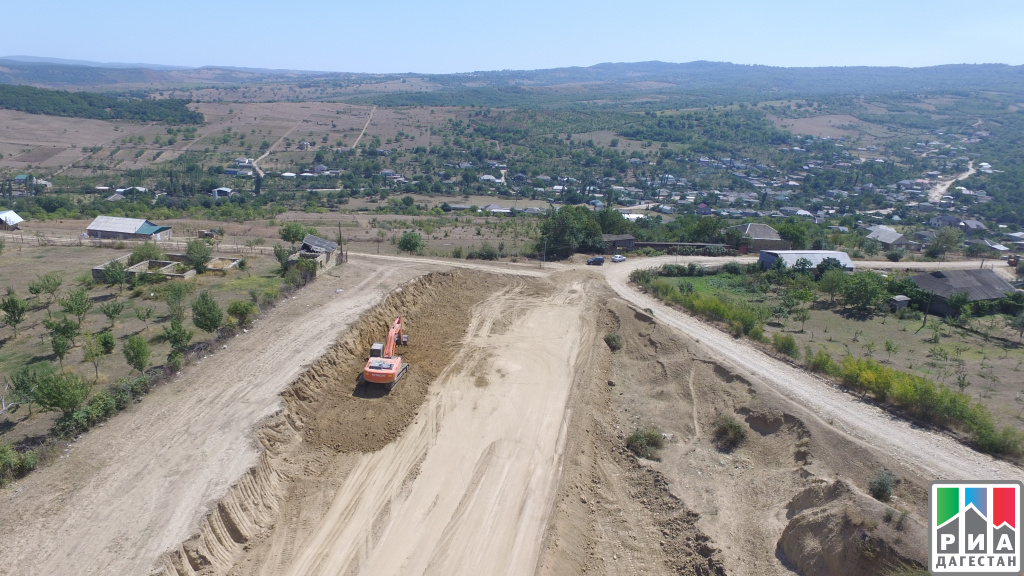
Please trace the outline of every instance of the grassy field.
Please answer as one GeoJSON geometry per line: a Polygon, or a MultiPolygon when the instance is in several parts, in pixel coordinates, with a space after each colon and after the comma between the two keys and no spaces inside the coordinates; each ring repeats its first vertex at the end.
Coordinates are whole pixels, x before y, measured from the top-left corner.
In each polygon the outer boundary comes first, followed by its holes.
{"type": "MultiPolygon", "coordinates": [[[[837,361],[848,355],[873,358],[895,369],[924,376],[954,389],[965,384],[964,391],[989,409],[1000,426],[1010,425],[1024,430],[1024,385],[1020,376],[1024,367],[1024,345],[1008,327],[1002,315],[973,318],[965,329],[942,323],[941,318],[930,317],[926,326],[922,329],[922,319],[900,319],[894,314],[860,314],[838,302],[830,304],[827,296],[820,296],[807,307],[809,319],[803,323],[790,319],[772,318],[765,327],[766,340],[779,333],[791,335],[795,339],[802,355],[809,346],[813,351],[824,350],[837,361]]],[[[751,283],[751,277],[745,275],[719,274],[714,276],[671,278],[672,282],[692,285],[694,291],[712,294],[726,294],[771,308],[781,303],[781,297],[751,283]]]]}
{"type": "MultiPolygon", "coordinates": [[[[140,335],[150,344],[152,365],[163,365],[171,346],[159,337],[168,321],[168,306],[160,297],[169,282],[123,289],[88,283],[91,268],[123,255],[130,251],[86,246],[33,246],[9,244],[0,259],[6,272],[0,289],[12,288],[20,297],[28,299],[29,309],[26,320],[19,326],[17,339],[9,326],[0,327],[0,376],[9,376],[27,364],[46,362],[60,365],[51,347],[49,333],[43,322],[49,317],[62,318],[61,305],[55,302],[47,306],[47,296],[30,296],[28,285],[40,275],[57,272],[63,279],[60,295],[85,286],[94,305],[82,320],[82,333],[63,361],[64,369],[77,372],[91,382],[96,391],[131,372],[122,353],[123,342],[131,335],[140,335]],[[85,362],[82,343],[84,335],[100,333],[109,329],[116,338],[117,346],[112,354],[102,359],[97,370],[91,363],[85,362]],[[121,301],[125,307],[113,325],[100,309],[104,303],[121,301]],[[136,318],[135,309],[153,309],[152,317],[147,321],[136,318]]],[[[271,256],[246,255],[247,267],[246,271],[208,272],[188,281],[192,293],[186,299],[186,307],[202,290],[209,290],[223,311],[234,300],[250,300],[249,292],[254,289],[261,293],[280,289],[282,279],[273,272],[279,267],[271,256]]],[[[44,433],[52,422],[52,417],[26,419],[27,411],[20,411],[15,414],[0,416],[0,443],[16,442],[44,433]]],[[[184,324],[194,331],[193,345],[212,341],[216,335],[196,329],[189,319],[184,324]]]]}

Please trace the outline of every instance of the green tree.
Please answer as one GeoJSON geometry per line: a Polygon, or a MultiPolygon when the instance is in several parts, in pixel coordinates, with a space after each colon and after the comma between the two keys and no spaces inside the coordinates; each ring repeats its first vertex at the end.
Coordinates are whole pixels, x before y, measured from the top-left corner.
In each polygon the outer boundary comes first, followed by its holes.
{"type": "Polygon", "coordinates": [[[148,345],[144,339],[137,335],[132,335],[126,341],[122,349],[125,358],[129,366],[140,373],[144,373],[149,364],[150,356],[150,350],[148,345]]]}
{"type": "Polygon", "coordinates": [[[946,226],[937,230],[932,245],[928,247],[932,249],[940,255],[944,255],[947,252],[952,251],[961,247],[964,241],[964,232],[957,227],[950,227],[946,226]]]}
{"type": "Polygon", "coordinates": [[[277,260],[280,266],[279,270],[279,274],[283,276],[287,270],[287,266],[289,258],[295,251],[294,249],[290,250],[282,245],[278,244],[274,246],[273,252],[276,260],[277,260]]]}
{"type": "Polygon", "coordinates": [[[816,267],[817,275],[819,278],[827,272],[831,270],[837,270],[844,271],[844,268],[841,262],[835,258],[829,257],[822,260],[816,267]]]}
{"type": "Polygon", "coordinates": [[[184,327],[182,323],[178,321],[172,320],[169,326],[162,327],[162,337],[170,343],[173,352],[183,352],[194,336],[194,332],[184,327]]]}
{"type": "Polygon", "coordinates": [[[804,325],[806,321],[810,319],[810,315],[809,311],[805,308],[802,307],[795,310],[792,315],[793,320],[801,323],[800,332],[804,332],[804,325]]]}
{"type": "Polygon", "coordinates": [[[1011,317],[1007,321],[1007,325],[1013,330],[1018,332],[1018,339],[1024,339],[1024,312],[1021,312],[1016,315],[1011,317]]]}
{"type": "Polygon", "coordinates": [[[237,300],[230,303],[227,311],[228,315],[235,319],[239,327],[247,328],[258,313],[258,308],[256,304],[248,301],[237,300]]]}
{"type": "Polygon", "coordinates": [[[414,253],[419,253],[424,248],[425,244],[424,240],[418,233],[411,231],[404,233],[398,243],[399,250],[414,253]]]}
{"type": "Polygon", "coordinates": [[[792,250],[802,250],[807,248],[809,241],[809,235],[804,225],[798,222],[790,221],[778,227],[779,236],[784,240],[790,241],[792,250]]]}
{"type": "Polygon", "coordinates": [[[199,239],[194,239],[187,242],[185,257],[189,265],[195,268],[197,273],[202,274],[207,270],[207,265],[212,258],[212,248],[205,240],[199,239]]]}
{"type": "Polygon", "coordinates": [[[602,239],[601,230],[591,210],[582,206],[565,206],[547,217],[542,223],[539,247],[546,245],[547,254],[555,258],[567,258],[577,252],[600,252],[604,250],[604,243],[602,239]]]}
{"type": "Polygon", "coordinates": [[[307,229],[297,222],[290,222],[285,224],[280,228],[279,233],[281,239],[292,244],[293,248],[295,243],[299,242],[304,238],[307,233],[307,229]]]}
{"type": "Polygon", "coordinates": [[[52,272],[39,276],[37,274],[37,279],[29,284],[29,291],[34,295],[40,296],[44,294],[48,297],[46,306],[48,307],[57,299],[57,295],[63,283],[63,278],[61,274],[56,272],[52,272]]]}
{"type": "Polygon", "coordinates": [[[127,267],[120,260],[115,260],[110,262],[103,268],[104,272],[104,280],[107,286],[118,286],[119,293],[123,291],[124,286],[128,280],[128,276],[127,267]]]}
{"type": "Polygon", "coordinates": [[[154,312],[153,308],[149,307],[135,307],[134,311],[136,318],[144,322],[146,330],[148,328],[148,322],[151,318],[154,312]]]}
{"type": "Polygon", "coordinates": [[[878,304],[885,292],[885,279],[879,274],[872,271],[861,271],[849,276],[843,290],[843,297],[846,304],[863,310],[878,304]]]}
{"type": "Polygon", "coordinates": [[[834,303],[836,294],[842,294],[849,277],[842,269],[830,269],[823,274],[817,284],[818,290],[830,296],[830,304],[834,303]]]}
{"type": "Polygon", "coordinates": [[[83,404],[89,393],[89,384],[79,375],[72,372],[62,372],[56,373],[43,373],[37,382],[34,392],[35,402],[44,411],[59,411],[66,416],[71,414],[83,404]]]}
{"type": "Polygon", "coordinates": [[[885,349],[887,353],[887,356],[890,360],[893,353],[898,353],[899,349],[898,344],[890,339],[885,340],[885,349]]]}
{"type": "Polygon", "coordinates": [[[60,336],[74,343],[75,338],[77,338],[81,331],[79,325],[71,319],[66,316],[58,320],[54,319],[43,320],[44,325],[52,334],[52,336],[60,336]]]}
{"type": "Polygon", "coordinates": [[[167,285],[164,296],[165,302],[168,307],[170,320],[174,321],[183,322],[185,318],[185,296],[192,291],[192,285],[182,282],[175,282],[167,285]]]}
{"type": "MultiPolygon", "coordinates": [[[[105,351],[104,346],[99,337],[95,335],[87,335],[83,343],[83,361],[93,363],[95,374],[95,382],[98,383],[98,367],[103,357],[109,353],[105,351]]],[[[109,334],[108,331],[103,334],[109,334]]]]}
{"type": "Polygon", "coordinates": [[[11,326],[14,331],[14,338],[17,339],[18,327],[25,319],[28,309],[28,305],[26,301],[18,297],[16,293],[12,290],[8,289],[7,296],[0,300],[0,309],[5,313],[5,323],[11,326]]]}
{"type": "Polygon", "coordinates": [[[881,251],[883,247],[880,241],[872,238],[865,238],[862,243],[861,246],[864,252],[870,256],[873,256],[877,254],[881,251]]]}
{"type": "Polygon", "coordinates": [[[947,306],[953,311],[954,316],[959,317],[966,309],[970,302],[970,294],[965,291],[958,291],[947,297],[946,302],[947,306]]]}
{"type": "Polygon", "coordinates": [[[134,265],[144,261],[149,261],[153,260],[160,261],[165,260],[166,256],[156,243],[146,242],[135,246],[129,259],[129,265],[134,265]]]}
{"type": "Polygon", "coordinates": [[[71,291],[66,297],[59,300],[64,312],[78,318],[78,325],[80,328],[86,314],[92,307],[94,303],[88,294],[88,290],[84,287],[71,291]]]}
{"type": "Polygon", "coordinates": [[[51,347],[54,354],[58,359],[61,367],[63,370],[63,359],[65,358],[71,347],[71,342],[67,339],[59,335],[53,335],[51,338],[51,347]]]}
{"type": "Polygon", "coordinates": [[[111,330],[116,324],[116,322],[124,310],[125,306],[124,302],[114,300],[100,305],[100,310],[107,318],[110,322],[111,330]]]}
{"type": "Polygon", "coordinates": [[[192,302],[193,322],[197,327],[209,333],[214,332],[222,326],[224,315],[222,310],[209,292],[204,290],[200,294],[197,299],[192,302]]]}
{"type": "Polygon", "coordinates": [[[116,345],[116,341],[114,335],[110,332],[102,332],[98,335],[97,339],[100,345],[104,355],[108,355],[112,353],[116,345]]]}

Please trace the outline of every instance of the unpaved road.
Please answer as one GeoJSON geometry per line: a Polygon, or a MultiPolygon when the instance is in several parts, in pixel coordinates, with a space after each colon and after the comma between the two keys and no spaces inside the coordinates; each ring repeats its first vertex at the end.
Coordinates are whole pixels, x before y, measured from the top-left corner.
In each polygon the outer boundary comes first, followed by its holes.
{"type": "Polygon", "coordinates": [[[593,337],[583,332],[584,287],[579,283],[560,286],[554,295],[540,298],[525,294],[519,282],[510,286],[474,309],[465,344],[447,370],[431,386],[432,391],[418,417],[398,440],[377,452],[361,455],[336,495],[326,516],[283,574],[291,576],[329,574],[397,575],[406,574],[470,575],[483,574],[533,575],[559,477],[559,465],[565,440],[569,394],[579,346],[593,337]]]}
{"type": "Polygon", "coordinates": [[[968,170],[948,180],[939,181],[929,192],[929,202],[936,204],[940,202],[943,195],[946,195],[951,185],[957,181],[965,179],[972,175],[977,171],[974,167],[974,163],[972,159],[968,165],[968,170]]]}
{"type": "Polygon", "coordinates": [[[326,276],[261,318],[254,329],[227,342],[228,349],[186,369],[180,377],[150,393],[139,406],[84,435],[71,449],[66,459],[31,475],[0,494],[1,573],[14,575],[147,574],[160,555],[189,537],[207,509],[223,496],[230,485],[255,464],[261,447],[255,445],[253,430],[261,421],[281,408],[280,392],[309,364],[319,357],[356,318],[401,283],[426,271],[423,266],[411,262],[401,267],[363,262],[358,266],[344,266],[345,278],[326,276]]]}
{"type": "Polygon", "coordinates": [[[803,406],[840,431],[873,447],[937,480],[977,478],[1014,479],[1024,476],[1020,468],[974,451],[945,435],[918,428],[833,387],[826,382],[800,369],[766,355],[743,340],[738,340],[678,310],[664,305],[654,298],[639,292],[627,283],[630,270],[674,262],[672,256],[640,260],[604,267],[603,273],[611,286],[620,296],[642,308],[650,308],[655,311],[655,318],[692,338],[711,355],[734,367],[746,377],[774,389],[803,406]]]}

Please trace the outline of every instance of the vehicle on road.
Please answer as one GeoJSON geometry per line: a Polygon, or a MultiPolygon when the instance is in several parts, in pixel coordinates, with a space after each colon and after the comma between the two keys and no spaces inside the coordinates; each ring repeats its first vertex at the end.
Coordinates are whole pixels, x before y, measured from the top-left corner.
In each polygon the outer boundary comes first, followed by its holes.
{"type": "Polygon", "coordinates": [[[611,259],[612,263],[618,263],[626,261],[626,257],[622,255],[613,255],[611,259]]]}
{"type": "Polygon", "coordinates": [[[604,261],[603,257],[597,256],[599,257],[594,257],[587,260],[586,264],[589,265],[596,265],[598,266],[603,265],[604,261]]]}

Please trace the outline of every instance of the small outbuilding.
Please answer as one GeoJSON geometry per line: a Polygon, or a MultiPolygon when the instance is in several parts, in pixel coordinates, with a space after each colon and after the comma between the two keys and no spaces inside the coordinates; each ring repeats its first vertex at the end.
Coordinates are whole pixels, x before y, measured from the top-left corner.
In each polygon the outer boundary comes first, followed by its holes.
{"type": "Polygon", "coordinates": [[[308,233],[303,239],[302,243],[298,252],[290,257],[289,262],[289,266],[300,260],[312,260],[318,263],[316,274],[329,269],[339,262],[341,255],[338,251],[338,244],[308,233]]]}
{"type": "Polygon", "coordinates": [[[635,237],[629,234],[603,234],[602,238],[608,250],[633,250],[635,245],[636,240],[635,237]]]}
{"type": "Polygon", "coordinates": [[[19,224],[25,220],[12,210],[7,210],[5,211],[0,211],[0,230],[10,231],[19,229],[19,224]]]}
{"type": "Polygon", "coordinates": [[[741,253],[748,251],[775,250],[787,250],[791,248],[791,242],[783,239],[775,229],[768,225],[760,223],[750,223],[729,227],[725,230],[738,230],[741,235],[740,243],[732,248],[740,249],[741,253]],[[741,247],[746,246],[745,250],[741,247]]]}

